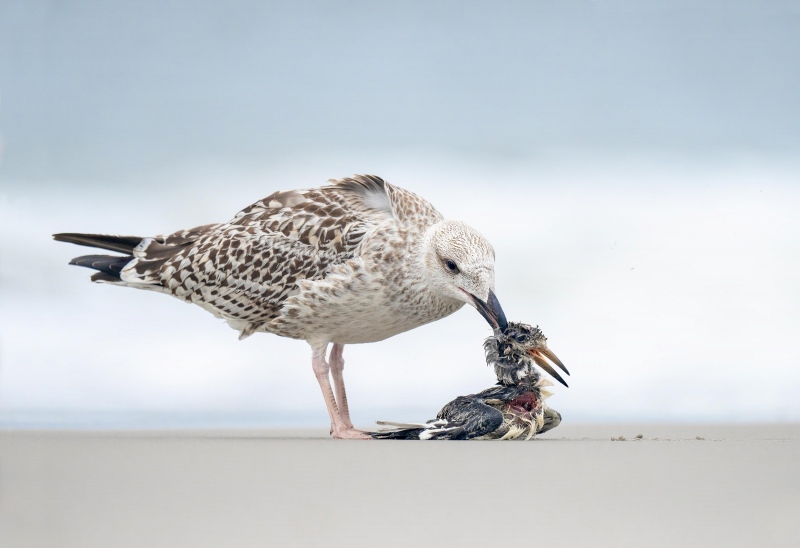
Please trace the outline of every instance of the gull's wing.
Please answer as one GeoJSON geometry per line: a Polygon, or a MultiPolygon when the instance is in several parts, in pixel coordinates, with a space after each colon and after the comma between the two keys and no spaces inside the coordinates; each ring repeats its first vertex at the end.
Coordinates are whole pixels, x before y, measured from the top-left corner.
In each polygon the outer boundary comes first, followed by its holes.
{"type": "Polygon", "coordinates": [[[376,177],[364,176],[334,182],[321,188],[277,192],[242,210],[228,223],[207,226],[162,237],[144,238],[133,251],[133,258],[122,270],[120,278],[127,285],[158,290],[197,304],[223,318],[236,321],[245,336],[278,316],[285,299],[298,292],[298,282],[324,278],[331,267],[357,257],[360,244],[365,236],[393,218],[392,205],[382,180],[376,177]]]}
{"type": "Polygon", "coordinates": [[[358,257],[373,235],[391,232],[394,228],[409,224],[424,225],[436,222],[443,218],[428,202],[408,191],[391,185],[376,176],[362,175],[330,182],[320,188],[277,192],[242,210],[228,223],[207,225],[162,236],[144,238],[73,233],[56,235],[55,239],[125,253],[123,257],[91,255],[77,258],[72,263],[98,270],[92,280],[165,293],[199,305],[240,329],[243,337],[262,328],[281,315],[286,300],[299,292],[300,282],[320,280],[358,257]]]}

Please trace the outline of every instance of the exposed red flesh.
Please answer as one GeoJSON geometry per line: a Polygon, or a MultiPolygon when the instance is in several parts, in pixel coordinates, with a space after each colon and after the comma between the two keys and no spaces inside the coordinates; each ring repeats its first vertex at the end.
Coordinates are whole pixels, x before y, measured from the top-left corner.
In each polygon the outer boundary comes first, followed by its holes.
{"type": "Polygon", "coordinates": [[[535,410],[539,405],[539,399],[536,393],[532,392],[525,392],[508,403],[509,409],[518,413],[529,413],[535,410]]]}

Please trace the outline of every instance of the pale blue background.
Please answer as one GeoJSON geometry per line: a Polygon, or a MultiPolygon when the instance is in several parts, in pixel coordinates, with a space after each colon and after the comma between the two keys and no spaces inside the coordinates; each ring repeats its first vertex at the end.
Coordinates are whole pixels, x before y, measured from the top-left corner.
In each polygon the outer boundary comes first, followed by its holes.
{"type": "MultiPolygon", "coordinates": [[[[353,173],[374,173],[429,198],[447,216],[468,221],[488,236],[497,249],[497,292],[509,318],[540,324],[556,352],[572,370],[571,389],[556,388],[551,404],[569,420],[800,421],[800,352],[796,341],[800,317],[800,6],[797,2],[664,1],[378,2],[54,2],[5,0],[0,5],[0,411],[6,425],[321,425],[327,420],[305,343],[259,335],[238,343],[235,333],[206,313],[160,295],[87,283],[89,272],[65,264],[86,250],[49,241],[53,231],[81,231],[149,235],[230,218],[237,210],[278,189],[312,186],[353,173]]],[[[472,309],[374,346],[347,347],[347,380],[356,421],[430,418],[448,399],[492,384],[479,347],[489,328],[472,309]]]]}

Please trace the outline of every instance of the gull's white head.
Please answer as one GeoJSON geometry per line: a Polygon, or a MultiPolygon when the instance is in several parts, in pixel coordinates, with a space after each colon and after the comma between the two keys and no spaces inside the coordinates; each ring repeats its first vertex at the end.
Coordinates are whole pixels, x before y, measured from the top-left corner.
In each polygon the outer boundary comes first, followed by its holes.
{"type": "Polygon", "coordinates": [[[441,296],[464,302],[476,308],[492,327],[505,329],[507,325],[506,318],[494,293],[495,281],[494,269],[495,253],[487,239],[473,228],[462,222],[445,220],[438,222],[429,228],[425,236],[425,250],[423,261],[426,279],[441,296]]]}

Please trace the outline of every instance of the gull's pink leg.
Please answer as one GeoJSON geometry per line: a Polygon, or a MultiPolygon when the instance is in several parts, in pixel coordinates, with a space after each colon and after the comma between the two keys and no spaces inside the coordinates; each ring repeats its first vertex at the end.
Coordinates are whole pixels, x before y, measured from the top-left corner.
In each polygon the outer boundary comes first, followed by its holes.
{"type": "Polygon", "coordinates": [[[341,418],[344,424],[349,428],[354,428],[349,415],[349,410],[343,377],[344,362],[343,355],[343,344],[334,343],[331,350],[329,360],[334,385],[336,400],[341,418]]]}
{"type": "Polygon", "coordinates": [[[312,357],[312,367],[321,389],[331,423],[331,428],[330,433],[333,434],[338,430],[337,425],[339,414],[333,393],[329,378],[329,372],[330,368],[329,364],[325,361],[324,350],[320,353],[315,351],[312,357]]]}
{"type": "Polygon", "coordinates": [[[335,399],[329,376],[330,366],[325,360],[325,351],[327,345],[320,352],[315,349],[312,360],[312,367],[316,376],[323,394],[331,421],[333,437],[341,439],[371,439],[371,437],[364,433],[353,428],[352,425],[348,427],[342,420],[335,399]]]}

